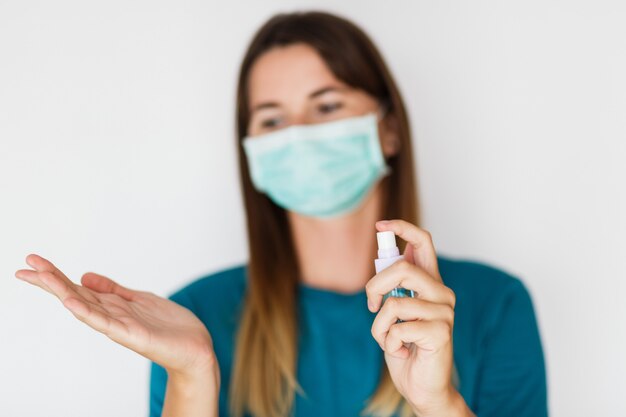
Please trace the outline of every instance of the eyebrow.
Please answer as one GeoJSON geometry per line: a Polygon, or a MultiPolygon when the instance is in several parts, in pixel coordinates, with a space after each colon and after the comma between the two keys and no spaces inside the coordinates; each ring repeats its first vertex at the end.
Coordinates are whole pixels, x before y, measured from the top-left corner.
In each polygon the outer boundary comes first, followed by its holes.
{"type": "Polygon", "coordinates": [[[309,98],[313,98],[317,97],[326,93],[326,92],[337,91],[341,92],[346,90],[346,87],[328,86],[317,90],[309,94],[309,98]]]}
{"type": "MultiPolygon", "coordinates": [[[[347,89],[344,87],[331,86],[327,86],[316,90],[309,94],[309,99],[315,98],[328,92],[335,91],[341,92],[347,89]]],[[[252,114],[257,111],[266,108],[272,108],[279,107],[279,103],[275,102],[266,102],[255,105],[250,114],[252,114]]]]}

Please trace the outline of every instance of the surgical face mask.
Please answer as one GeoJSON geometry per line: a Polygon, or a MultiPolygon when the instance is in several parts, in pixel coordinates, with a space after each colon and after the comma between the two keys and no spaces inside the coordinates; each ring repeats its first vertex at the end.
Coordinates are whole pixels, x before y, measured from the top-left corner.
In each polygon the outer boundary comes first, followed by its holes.
{"type": "Polygon", "coordinates": [[[353,117],[330,122],[308,125],[296,125],[263,135],[244,138],[243,144],[253,185],[257,190],[266,194],[278,205],[284,208],[304,215],[321,218],[329,218],[346,214],[354,210],[363,202],[378,180],[390,173],[390,169],[385,163],[380,144],[377,125],[378,119],[374,113],[363,116],[353,117]]]}

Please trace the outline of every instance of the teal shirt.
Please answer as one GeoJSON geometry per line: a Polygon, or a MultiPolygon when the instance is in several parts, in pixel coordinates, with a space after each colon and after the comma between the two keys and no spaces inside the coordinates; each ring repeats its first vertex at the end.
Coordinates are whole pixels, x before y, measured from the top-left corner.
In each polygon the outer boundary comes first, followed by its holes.
{"type": "MultiPolygon", "coordinates": [[[[454,358],[459,378],[459,391],[472,411],[479,417],[547,417],[547,392],[544,361],[540,337],[531,299],[527,290],[519,279],[490,266],[474,262],[441,257],[437,258],[444,283],[454,291],[457,297],[453,335],[454,358]]],[[[357,417],[378,385],[381,368],[384,364],[383,352],[370,333],[375,314],[368,311],[366,293],[341,294],[300,284],[298,289],[300,314],[297,377],[307,397],[296,394],[294,417],[357,417]]],[[[240,265],[197,279],[168,297],[191,310],[206,326],[212,336],[221,374],[219,417],[229,417],[227,391],[230,380],[238,313],[246,287],[246,265],[240,265]]],[[[152,361],[150,379],[150,417],[161,416],[167,379],[166,371],[152,361]]]]}

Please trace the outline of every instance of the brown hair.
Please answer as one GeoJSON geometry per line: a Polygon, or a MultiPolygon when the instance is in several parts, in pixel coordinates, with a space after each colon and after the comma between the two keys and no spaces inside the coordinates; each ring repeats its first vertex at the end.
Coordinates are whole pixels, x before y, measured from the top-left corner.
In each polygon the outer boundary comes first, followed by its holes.
{"type": "MultiPolygon", "coordinates": [[[[350,86],[364,91],[388,106],[389,116],[395,117],[401,150],[387,160],[392,172],[381,183],[383,196],[382,218],[400,218],[418,225],[417,196],[409,123],[401,95],[383,59],[371,40],[362,30],[346,19],[323,12],[297,13],[275,15],[259,29],[249,46],[241,65],[238,83],[236,116],[240,177],[246,213],[249,244],[248,284],[238,329],[230,390],[230,406],[233,417],[241,417],[246,411],[257,417],[282,417],[288,415],[293,405],[296,392],[304,393],[296,380],[297,350],[297,288],[299,268],[285,210],[275,204],[264,194],[254,190],[241,143],[246,134],[249,121],[248,84],[249,72],[256,59],[271,48],[304,42],[317,51],[337,78],[350,86]]],[[[383,363],[379,386],[368,402],[365,412],[388,417],[400,408],[403,415],[412,415],[408,406],[391,381],[387,368],[383,363]]],[[[399,241],[400,251],[404,250],[404,243],[399,241]]]]}

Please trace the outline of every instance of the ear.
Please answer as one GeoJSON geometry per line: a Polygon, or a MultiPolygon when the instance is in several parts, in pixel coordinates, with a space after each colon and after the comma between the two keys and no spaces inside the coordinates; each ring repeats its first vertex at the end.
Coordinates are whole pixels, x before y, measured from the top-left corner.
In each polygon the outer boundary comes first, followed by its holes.
{"type": "Polygon", "coordinates": [[[385,157],[391,157],[399,152],[401,145],[398,130],[398,122],[394,112],[389,112],[379,124],[379,128],[381,145],[382,150],[385,157]]]}

